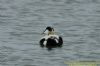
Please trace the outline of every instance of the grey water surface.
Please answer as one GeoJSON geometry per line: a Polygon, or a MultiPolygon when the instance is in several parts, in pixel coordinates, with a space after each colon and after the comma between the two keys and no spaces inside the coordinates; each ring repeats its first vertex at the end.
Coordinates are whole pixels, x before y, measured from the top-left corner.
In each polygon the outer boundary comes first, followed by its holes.
{"type": "Polygon", "coordinates": [[[69,60],[93,60],[100,60],[100,0],[0,0],[0,66],[66,66],[66,64],[64,64],[64,61],[69,60]],[[62,47],[60,48],[54,48],[51,50],[46,49],[48,48],[41,48],[39,44],[39,42],[40,38],[44,35],[41,35],[42,31],[49,25],[49,26],[53,26],[55,29],[56,34],[60,35],[63,37],[64,43],[62,47]]]}

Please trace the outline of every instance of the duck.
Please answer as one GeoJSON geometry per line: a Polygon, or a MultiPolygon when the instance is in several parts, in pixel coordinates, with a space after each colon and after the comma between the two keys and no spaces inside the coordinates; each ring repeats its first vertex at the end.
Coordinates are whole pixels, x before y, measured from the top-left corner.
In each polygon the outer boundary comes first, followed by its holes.
{"type": "Polygon", "coordinates": [[[45,30],[44,30],[42,34],[45,34],[45,36],[44,36],[40,39],[40,43],[39,41],[41,47],[58,47],[62,46],[63,42],[63,40],[61,36],[55,34],[54,29],[53,27],[49,26],[47,26],[45,30]]]}

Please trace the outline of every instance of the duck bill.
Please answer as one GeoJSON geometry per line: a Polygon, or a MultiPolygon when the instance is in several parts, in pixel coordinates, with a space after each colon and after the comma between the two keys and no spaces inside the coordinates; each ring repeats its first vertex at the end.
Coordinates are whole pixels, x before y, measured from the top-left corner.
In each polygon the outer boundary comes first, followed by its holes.
{"type": "Polygon", "coordinates": [[[42,34],[48,34],[50,32],[48,30],[44,30],[42,34]]]}

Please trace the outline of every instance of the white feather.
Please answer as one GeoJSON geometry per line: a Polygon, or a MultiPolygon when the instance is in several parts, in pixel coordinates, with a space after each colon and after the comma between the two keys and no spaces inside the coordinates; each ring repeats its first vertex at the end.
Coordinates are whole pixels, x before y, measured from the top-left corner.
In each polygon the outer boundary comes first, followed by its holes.
{"type": "Polygon", "coordinates": [[[58,44],[58,40],[56,39],[55,40],[58,44]]]}
{"type": "Polygon", "coordinates": [[[45,45],[46,47],[47,41],[44,41],[43,45],[44,43],[44,47],[45,45]]]}

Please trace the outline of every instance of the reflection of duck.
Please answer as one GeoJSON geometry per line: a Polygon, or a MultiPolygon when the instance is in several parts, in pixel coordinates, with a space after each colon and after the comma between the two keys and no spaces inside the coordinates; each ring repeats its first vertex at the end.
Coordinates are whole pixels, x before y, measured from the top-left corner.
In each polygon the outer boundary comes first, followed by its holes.
{"type": "Polygon", "coordinates": [[[63,42],[62,37],[59,36],[54,34],[54,29],[53,28],[49,26],[50,27],[47,27],[43,33],[43,34],[47,34],[45,36],[41,38],[40,43],[40,44],[43,48],[44,46],[49,47],[53,47],[62,46],[63,42]]]}

